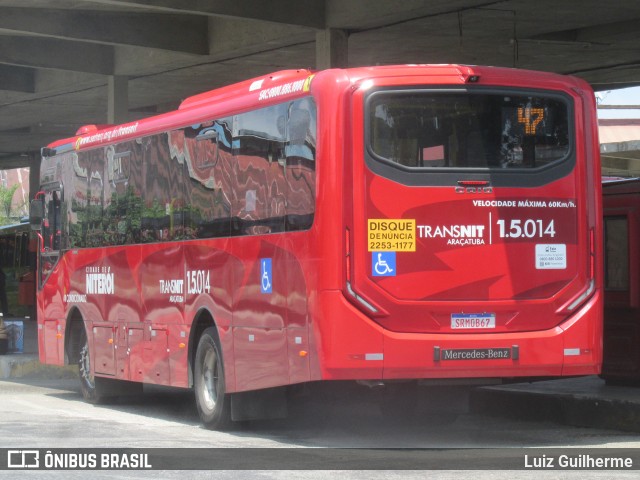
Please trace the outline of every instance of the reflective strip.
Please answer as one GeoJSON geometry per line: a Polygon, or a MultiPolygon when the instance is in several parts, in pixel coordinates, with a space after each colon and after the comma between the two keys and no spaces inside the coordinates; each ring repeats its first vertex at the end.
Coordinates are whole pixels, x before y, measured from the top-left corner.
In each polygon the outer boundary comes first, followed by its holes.
{"type": "Polygon", "coordinates": [[[365,360],[370,361],[378,361],[383,360],[383,353],[368,353],[366,354],[365,355],[365,360]]]}
{"type": "Polygon", "coordinates": [[[580,349],[578,348],[574,348],[570,349],[564,349],[564,355],[567,356],[576,356],[580,355],[580,349]]]}

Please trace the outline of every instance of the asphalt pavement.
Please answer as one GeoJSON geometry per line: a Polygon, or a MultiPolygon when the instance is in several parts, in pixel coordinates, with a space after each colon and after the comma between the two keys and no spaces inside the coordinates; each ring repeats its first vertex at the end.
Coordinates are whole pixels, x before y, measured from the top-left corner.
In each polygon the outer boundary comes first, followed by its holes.
{"type": "MultiPolygon", "coordinates": [[[[607,385],[604,380],[596,376],[589,376],[532,382],[527,382],[475,388],[469,392],[469,410],[474,413],[538,421],[548,421],[566,425],[610,429],[632,432],[640,432],[640,387],[607,385]]],[[[0,356],[0,379],[38,378],[51,380],[58,379],[68,379],[77,376],[77,366],[58,367],[40,364],[37,353],[37,326],[35,320],[24,320],[23,347],[21,352],[13,352],[0,356]]]]}

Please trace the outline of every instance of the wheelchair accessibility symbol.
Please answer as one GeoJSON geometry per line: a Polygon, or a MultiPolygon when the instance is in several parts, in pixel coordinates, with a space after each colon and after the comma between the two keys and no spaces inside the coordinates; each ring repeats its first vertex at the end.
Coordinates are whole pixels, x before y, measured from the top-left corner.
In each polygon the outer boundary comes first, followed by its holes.
{"type": "Polygon", "coordinates": [[[390,252],[372,252],[372,276],[396,276],[396,252],[390,252]]]}
{"type": "Polygon", "coordinates": [[[261,293],[265,294],[272,293],[272,258],[262,258],[261,261],[261,293]]]}

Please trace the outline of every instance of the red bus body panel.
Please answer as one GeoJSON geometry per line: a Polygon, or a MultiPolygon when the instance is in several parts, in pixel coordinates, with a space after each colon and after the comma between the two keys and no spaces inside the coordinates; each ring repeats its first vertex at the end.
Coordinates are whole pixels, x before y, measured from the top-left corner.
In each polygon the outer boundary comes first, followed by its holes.
{"type": "MultiPolygon", "coordinates": [[[[588,86],[577,79],[505,69],[452,66],[399,66],[311,72],[305,70],[280,72],[190,98],[175,112],[55,142],[48,147],[82,152],[310,95],[314,96],[318,114],[314,220],[311,229],[293,232],[66,250],[37,293],[40,361],[52,364],[65,364],[65,339],[71,319],[81,316],[87,327],[95,375],[189,388],[189,363],[197,344],[191,324],[206,310],[215,321],[223,352],[227,392],[237,392],[318,380],[339,380],[554,376],[599,373],[602,355],[602,288],[599,159],[594,100],[588,86]],[[470,75],[478,75],[481,83],[488,86],[533,88],[560,91],[574,100],[576,165],[572,173],[538,189],[496,188],[490,193],[457,193],[455,187],[408,187],[376,175],[365,164],[363,100],[370,87],[436,85],[464,86],[470,75]],[[416,252],[398,252],[397,277],[373,277],[367,230],[369,219],[413,219],[419,225],[450,223],[454,211],[457,224],[476,224],[490,218],[539,219],[545,227],[553,218],[560,242],[567,245],[567,269],[546,271],[534,269],[534,241],[516,241],[449,248],[433,238],[417,238],[416,252]],[[496,326],[490,330],[452,330],[452,314],[494,312],[496,326]],[[509,348],[511,358],[442,360],[435,353],[447,350],[490,351],[509,348]],[[272,293],[261,295],[263,259],[272,259],[272,293]],[[516,207],[492,207],[492,200],[516,201],[516,207]],[[376,313],[367,312],[358,297],[376,308],[376,313]]],[[[43,159],[42,182],[66,181],[75,167],[63,154],[43,159]]],[[[239,172],[250,172],[254,163],[250,157],[237,157],[239,172]]],[[[241,177],[227,179],[242,186],[241,177]]],[[[77,194],[68,188],[67,197],[77,194]]]]}

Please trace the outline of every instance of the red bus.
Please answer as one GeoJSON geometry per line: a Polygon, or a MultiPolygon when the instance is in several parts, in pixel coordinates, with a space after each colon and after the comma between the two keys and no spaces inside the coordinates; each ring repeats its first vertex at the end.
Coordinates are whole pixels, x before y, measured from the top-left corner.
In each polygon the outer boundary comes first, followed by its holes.
{"type": "Polygon", "coordinates": [[[283,413],[284,386],[324,380],[354,380],[372,384],[412,385],[432,379],[493,379],[598,374],[601,366],[602,301],[600,164],[593,91],[577,78],[511,69],[449,65],[409,65],[319,71],[282,71],[188,98],[176,111],[118,126],[88,127],[43,149],[40,191],[32,208],[32,222],[39,231],[38,310],[40,361],[51,364],[79,363],[84,397],[95,402],[146,382],[194,389],[200,417],[208,427],[221,428],[233,420],[283,413]]]}
{"type": "Polygon", "coordinates": [[[604,318],[603,341],[604,346],[602,376],[610,384],[638,384],[640,380],[640,306],[640,252],[634,248],[640,243],[640,178],[608,178],[603,180],[604,240],[604,318]]]}

